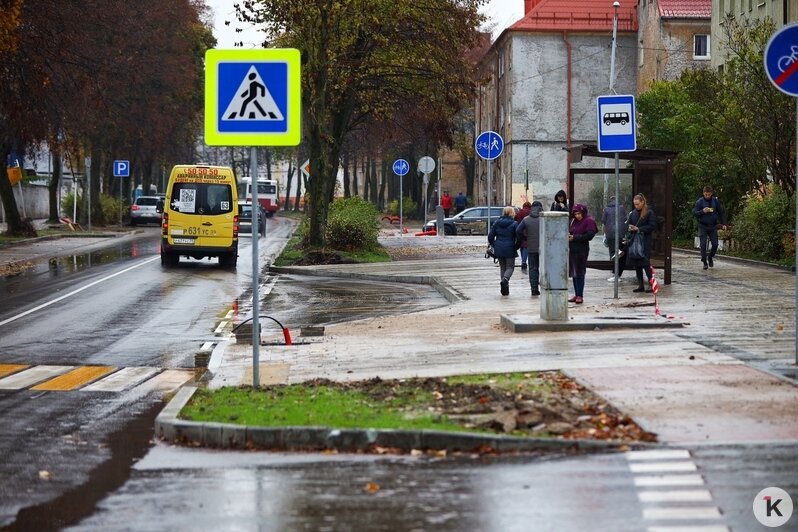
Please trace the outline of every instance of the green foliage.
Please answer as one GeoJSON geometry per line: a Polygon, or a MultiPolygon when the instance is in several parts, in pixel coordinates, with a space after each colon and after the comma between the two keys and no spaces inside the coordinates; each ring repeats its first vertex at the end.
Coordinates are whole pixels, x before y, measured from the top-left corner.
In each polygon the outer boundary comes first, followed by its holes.
{"type": "Polygon", "coordinates": [[[741,249],[751,252],[767,260],[777,260],[791,257],[789,253],[794,252],[794,247],[784,248],[795,244],[789,244],[789,238],[785,240],[784,236],[795,229],[795,198],[790,198],[779,186],[773,186],[767,191],[766,195],[752,194],[747,197],[742,211],[735,221],[733,232],[733,237],[741,249]]]}
{"type": "MultiPolygon", "coordinates": [[[[74,210],[74,199],[75,197],[73,192],[70,192],[62,197],[61,204],[61,211],[65,217],[66,216],[72,219],[74,210]]],[[[85,213],[85,202],[83,193],[78,193],[77,215],[77,219],[80,219],[85,213]]]]}
{"type": "MultiPolygon", "coordinates": [[[[417,210],[417,204],[412,198],[408,197],[404,197],[402,201],[403,218],[407,218],[413,216],[417,210]]],[[[395,215],[399,215],[399,199],[390,201],[388,209],[389,214],[395,215]]]]}
{"type": "Polygon", "coordinates": [[[120,200],[119,198],[105,194],[101,194],[100,198],[100,202],[103,222],[107,224],[111,224],[119,221],[126,214],[127,208],[120,200]]]}
{"type": "Polygon", "coordinates": [[[639,142],[642,147],[670,149],[680,152],[673,164],[674,178],[673,200],[674,236],[692,237],[698,227],[690,210],[705,184],[714,187],[732,221],[742,208],[749,193],[764,190],[772,180],[790,195],[794,194],[794,155],[789,151],[795,137],[794,104],[791,99],[773,88],[764,73],[762,54],[765,43],[774,30],[771,21],[739,22],[729,19],[724,22],[725,43],[721,46],[729,51],[722,73],[709,69],[685,71],[677,81],[654,83],[649,90],[637,98],[639,142]]]}
{"type": "Polygon", "coordinates": [[[367,250],[377,248],[378,226],[377,218],[379,214],[374,205],[359,197],[339,198],[331,204],[325,232],[325,239],[330,248],[349,251],[359,249],[367,250]]]}

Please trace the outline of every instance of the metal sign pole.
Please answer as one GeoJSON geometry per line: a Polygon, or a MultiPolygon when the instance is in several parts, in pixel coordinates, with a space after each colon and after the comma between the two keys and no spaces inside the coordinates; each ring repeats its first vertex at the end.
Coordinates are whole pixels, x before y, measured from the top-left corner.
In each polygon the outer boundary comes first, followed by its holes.
{"type": "Polygon", "coordinates": [[[257,389],[260,385],[259,380],[259,352],[260,336],[259,313],[259,293],[258,295],[259,281],[258,246],[257,230],[259,221],[258,185],[257,178],[257,147],[254,146],[250,148],[250,173],[252,205],[252,210],[251,219],[253,228],[251,232],[252,238],[252,314],[253,370],[253,387],[257,389]]]}
{"type": "Polygon", "coordinates": [[[404,175],[400,174],[400,189],[399,194],[400,198],[399,220],[400,218],[400,239],[404,238],[403,237],[403,176],[404,175]]]}
{"type": "MultiPolygon", "coordinates": [[[[796,354],[796,365],[798,365],[798,245],[796,245],[796,292],[795,296],[796,304],[796,354]]],[[[798,185],[798,98],[796,98],[796,164],[795,168],[796,174],[796,185],[798,185]]],[[[794,196],[796,199],[796,230],[795,234],[798,238],[798,196],[794,190],[794,196]]]]}
{"type": "Polygon", "coordinates": [[[487,204],[488,210],[487,229],[488,234],[491,228],[491,206],[492,184],[492,160],[486,160],[488,168],[487,173],[487,204]]]}

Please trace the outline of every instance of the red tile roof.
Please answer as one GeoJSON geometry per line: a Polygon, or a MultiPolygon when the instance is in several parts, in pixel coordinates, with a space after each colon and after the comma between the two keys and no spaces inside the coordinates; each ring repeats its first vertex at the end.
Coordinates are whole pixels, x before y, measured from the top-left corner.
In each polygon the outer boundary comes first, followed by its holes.
{"type": "MultiPolygon", "coordinates": [[[[536,5],[520,20],[511,26],[509,30],[589,31],[611,31],[613,26],[614,9],[611,0],[537,0],[536,5]]],[[[638,26],[637,9],[637,0],[622,0],[618,9],[618,31],[626,32],[637,31],[638,26]]]]}
{"type": "Polygon", "coordinates": [[[667,18],[671,17],[680,18],[711,18],[712,0],[659,0],[659,9],[660,17],[667,18]]]}

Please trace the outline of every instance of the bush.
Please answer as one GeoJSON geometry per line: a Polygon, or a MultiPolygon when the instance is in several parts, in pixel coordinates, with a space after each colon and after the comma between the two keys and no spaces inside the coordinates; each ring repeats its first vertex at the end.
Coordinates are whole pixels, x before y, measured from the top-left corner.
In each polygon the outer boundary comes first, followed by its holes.
{"type": "Polygon", "coordinates": [[[794,250],[793,246],[786,246],[784,235],[794,230],[795,226],[795,199],[790,197],[779,187],[775,185],[763,196],[750,194],[746,198],[743,210],[735,219],[734,238],[742,250],[749,251],[769,260],[777,260],[781,258],[787,258],[788,247],[794,250]]]}
{"type": "Polygon", "coordinates": [[[374,205],[359,197],[351,197],[337,200],[331,203],[325,233],[325,240],[330,248],[346,251],[365,250],[377,248],[378,229],[379,225],[377,221],[378,212],[374,205]]]}
{"type": "MultiPolygon", "coordinates": [[[[74,192],[70,192],[62,197],[61,204],[61,213],[72,220],[73,214],[74,202],[74,192]]],[[[78,195],[77,212],[76,220],[72,221],[75,222],[83,217],[85,213],[85,203],[83,194],[79,193],[78,195]]]]}
{"type": "Polygon", "coordinates": [[[105,224],[109,224],[118,223],[120,219],[126,215],[127,207],[118,199],[120,198],[101,193],[100,200],[102,215],[102,219],[105,224]]]}
{"type": "MultiPolygon", "coordinates": [[[[415,213],[417,209],[416,202],[412,198],[408,197],[403,198],[402,208],[404,212],[402,217],[405,218],[412,217],[415,213]]],[[[389,214],[395,215],[399,215],[399,200],[392,200],[390,203],[388,208],[389,214]]]]}

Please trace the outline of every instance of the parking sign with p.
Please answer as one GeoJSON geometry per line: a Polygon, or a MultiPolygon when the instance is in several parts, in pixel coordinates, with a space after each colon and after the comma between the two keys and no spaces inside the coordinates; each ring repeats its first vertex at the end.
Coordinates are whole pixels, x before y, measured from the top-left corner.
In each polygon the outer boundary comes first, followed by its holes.
{"type": "Polygon", "coordinates": [[[129,177],[130,173],[130,165],[128,160],[115,160],[113,164],[113,173],[115,177],[129,177]]]}

